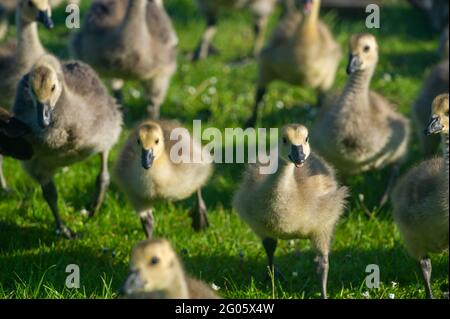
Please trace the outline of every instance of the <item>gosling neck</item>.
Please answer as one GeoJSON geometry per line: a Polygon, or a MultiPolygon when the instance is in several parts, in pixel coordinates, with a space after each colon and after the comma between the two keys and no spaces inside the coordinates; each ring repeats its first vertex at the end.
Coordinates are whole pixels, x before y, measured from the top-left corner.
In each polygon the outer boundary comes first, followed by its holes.
{"type": "Polygon", "coordinates": [[[22,14],[19,7],[16,11],[17,40],[17,45],[16,56],[19,63],[26,63],[27,61],[31,61],[30,56],[36,56],[38,57],[45,54],[45,50],[42,45],[39,38],[37,22],[28,22],[23,19],[22,14]]]}
{"type": "MultiPolygon", "coordinates": [[[[296,167],[295,166],[292,162],[282,159],[284,158],[279,157],[279,164],[278,169],[274,174],[273,173],[269,179],[271,182],[277,184],[282,187],[284,186],[289,187],[290,183],[294,182],[294,175],[296,167]]],[[[301,169],[303,168],[298,168],[301,169]]]]}
{"type": "Polygon", "coordinates": [[[299,30],[298,34],[300,38],[301,42],[307,42],[315,40],[318,36],[318,24],[320,13],[320,0],[316,0],[313,5],[311,11],[308,15],[304,15],[302,20],[299,26],[299,30]]]}
{"type": "Polygon", "coordinates": [[[126,33],[127,32],[131,32],[136,33],[136,30],[139,30],[142,25],[145,25],[146,21],[146,14],[147,0],[130,0],[128,4],[127,11],[121,27],[122,31],[126,33]]]}
{"type": "Polygon", "coordinates": [[[445,175],[448,183],[449,177],[449,135],[448,133],[444,133],[441,135],[442,141],[445,165],[445,175]]]}
{"type": "Polygon", "coordinates": [[[188,288],[187,279],[184,273],[183,269],[179,260],[178,259],[175,263],[173,271],[175,272],[174,277],[171,283],[165,292],[168,299],[189,299],[189,292],[188,288]]]}
{"type": "Polygon", "coordinates": [[[355,99],[358,99],[364,103],[358,103],[358,108],[369,107],[369,98],[370,84],[375,70],[375,66],[369,69],[355,72],[350,75],[343,93],[340,99],[339,105],[343,106],[343,107],[347,106],[348,107],[356,105],[353,103],[355,99]]]}

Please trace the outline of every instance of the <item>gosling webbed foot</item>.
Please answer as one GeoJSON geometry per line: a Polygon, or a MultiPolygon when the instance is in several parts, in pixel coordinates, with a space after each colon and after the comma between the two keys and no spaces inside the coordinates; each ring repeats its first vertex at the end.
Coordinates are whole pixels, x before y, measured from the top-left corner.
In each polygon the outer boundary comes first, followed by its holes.
{"type": "Polygon", "coordinates": [[[60,225],[56,230],[56,234],[65,238],[71,240],[75,239],[77,236],[77,234],[72,230],[68,227],[64,225],[60,225]]]}

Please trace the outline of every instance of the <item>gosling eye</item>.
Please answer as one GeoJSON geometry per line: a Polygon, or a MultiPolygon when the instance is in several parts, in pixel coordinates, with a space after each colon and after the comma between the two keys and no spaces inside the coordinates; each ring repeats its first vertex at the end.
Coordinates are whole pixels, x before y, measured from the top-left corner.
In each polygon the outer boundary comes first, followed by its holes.
{"type": "Polygon", "coordinates": [[[159,144],[159,139],[156,139],[155,142],[155,144],[159,144]]]}
{"type": "Polygon", "coordinates": [[[283,141],[284,144],[287,144],[287,139],[284,137],[282,141],[283,141]]]}
{"type": "Polygon", "coordinates": [[[363,50],[366,54],[367,53],[370,51],[370,47],[371,46],[368,45],[364,46],[363,50]]]}
{"type": "Polygon", "coordinates": [[[155,256],[151,258],[150,262],[150,266],[154,266],[158,264],[159,264],[160,260],[157,256],[155,256]]]}
{"type": "Polygon", "coordinates": [[[309,143],[309,136],[307,136],[305,142],[308,143],[309,143]]]}
{"type": "Polygon", "coordinates": [[[56,85],[54,84],[51,89],[52,92],[54,92],[56,88],[56,85]]]}
{"type": "Polygon", "coordinates": [[[140,145],[141,145],[141,143],[140,139],[137,139],[137,144],[140,145]]]}

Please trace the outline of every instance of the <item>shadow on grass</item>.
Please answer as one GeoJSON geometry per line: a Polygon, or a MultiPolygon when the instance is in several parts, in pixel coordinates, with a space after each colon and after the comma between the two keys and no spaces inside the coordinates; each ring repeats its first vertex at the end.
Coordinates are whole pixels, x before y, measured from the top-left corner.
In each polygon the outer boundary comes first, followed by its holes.
{"type": "Polygon", "coordinates": [[[2,290],[9,294],[23,294],[23,290],[28,298],[48,298],[47,286],[59,292],[64,292],[66,279],[69,273],[65,273],[67,265],[72,264],[78,265],[80,270],[80,281],[83,297],[103,295],[102,290],[109,286],[111,294],[117,292],[127,274],[127,265],[121,261],[115,259],[109,254],[104,253],[100,248],[98,251],[88,247],[82,246],[78,243],[72,243],[70,248],[52,248],[50,252],[37,251],[29,251],[25,253],[18,253],[11,255],[4,255],[0,256],[0,281],[2,284],[2,290]]]}
{"type": "MultiPolygon", "coordinates": [[[[397,282],[403,287],[410,285],[422,287],[421,275],[416,263],[408,257],[403,248],[399,246],[392,249],[379,248],[366,251],[356,247],[351,247],[330,253],[330,267],[328,287],[329,296],[339,296],[343,288],[356,290],[355,298],[361,298],[360,292],[366,291],[365,279],[368,274],[365,271],[367,265],[372,264],[380,265],[381,280],[386,288],[390,287],[390,282],[397,282]]],[[[247,291],[252,283],[260,292],[271,295],[271,284],[266,278],[267,274],[266,259],[261,245],[261,254],[257,257],[248,258],[236,256],[223,255],[212,257],[208,255],[187,256],[183,258],[187,271],[207,282],[213,282],[219,286],[238,291],[247,291]]],[[[314,260],[315,254],[311,251],[297,252],[275,256],[275,262],[285,277],[285,280],[276,280],[277,295],[286,294],[305,294],[305,298],[320,298],[320,287],[314,260]]],[[[438,258],[433,264],[433,280],[444,279],[448,278],[448,263],[438,258]]]]}

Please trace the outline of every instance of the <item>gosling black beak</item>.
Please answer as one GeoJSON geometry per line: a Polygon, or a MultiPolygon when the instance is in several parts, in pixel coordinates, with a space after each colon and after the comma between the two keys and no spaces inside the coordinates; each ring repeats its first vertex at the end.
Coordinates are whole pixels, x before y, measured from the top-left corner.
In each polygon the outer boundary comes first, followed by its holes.
{"type": "Polygon", "coordinates": [[[47,128],[50,124],[51,120],[51,113],[49,104],[37,102],[37,113],[38,119],[37,117],[38,123],[43,129],[47,128]]]}
{"type": "Polygon", "coordinates": [[[49,14],[47,11],[39,11],[37,17],[37,21],[43,24],[47,29],[51,29],[54,27],[54,23],[49,14]]]}
{"type": "Polygon", "coordinates": [[[142,167],[147,170],[151,168],[153,164],[154,158],[153,150],[149,149],[151,150],[142,149],[142,156],[141,161],[142,163],[142,167]]]}
{"type": "Polygon", "coordinates": [[[347,68],[347,74],[350,75],[354,73],[355,71],[359,70],[361,66],[361,62],[358,56],[351,54],[349,56],[349,60],[347,68]]]}
{"type": "Polygon", "coordinates": [[[289,155],[289,159],[294,163],[297,168],[302,167],[306,161],[306,155],[303,150],[303,146],[292,145],[291,147],[291,151],[289,155]]]}
{"type": "Polygon", "coordinates": [[[430,122],[424,132],[427,136],[434,134],[440,133],[442,131],[443,127],[441,123],[440,122],[440,118],[437,116],[433,116],[430,121],[430,122]]]}
{"type": "Polygon", "coordinates": [[[138,271],[132,271],[129,275],[124,284],[120,289],[119,292],[120,295],[127,295],[132,294],[141,290],[144,288],[144,283],[141,278],[138,271]]]}

